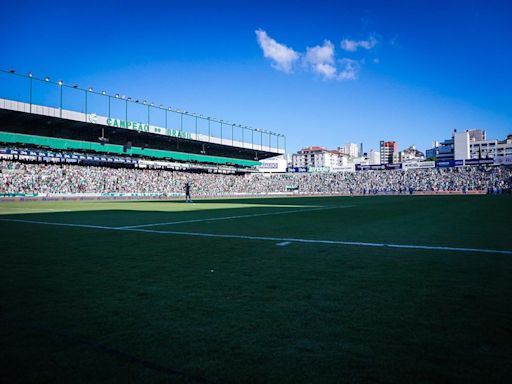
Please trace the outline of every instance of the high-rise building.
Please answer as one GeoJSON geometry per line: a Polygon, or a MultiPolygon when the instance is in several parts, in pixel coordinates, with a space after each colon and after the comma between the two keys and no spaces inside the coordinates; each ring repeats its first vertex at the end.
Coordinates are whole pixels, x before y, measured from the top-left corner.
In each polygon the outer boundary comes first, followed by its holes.
{"type": "Polygon", "coordinates": [[[454,160],[465,160],[470,158],[470,135],[468,131],[461,132],[453,131],[454,153],[454,160]]]}
{"type": "Polygon", "coordinates": [[[376,165],[380,164],[380,152],[370,149],[370,150],[367,155],[368,163],[371,165],[376,165]]]}
{"type": "Polygon", "coordinates": [[[389,164],[398,163],[399,158],[398,147],[396,141],[380,141],[380,164],[389,164]]]}
{"type": "Polygon", "coordinates": [[[360,149],[358,145],[354,143],[347,143],[342,147],[337,150],[340,150],[347,155],[348,155],[353,158],[359,157],[360,154],[359,149],[360,149]]]}

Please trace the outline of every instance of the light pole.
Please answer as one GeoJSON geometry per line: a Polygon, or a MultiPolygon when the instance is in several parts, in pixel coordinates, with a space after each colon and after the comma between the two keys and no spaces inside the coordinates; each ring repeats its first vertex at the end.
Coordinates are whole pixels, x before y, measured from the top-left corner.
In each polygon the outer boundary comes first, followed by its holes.
{"type": "MultiPolygon", "coordinates": [[[[120,95],[119,97],[119,94],[115,94],[115,98],[118,99],[119,99],[120,95]]],[[[117,102],[116,103],[117,105],[117,102]]]]}
{"type": "Polygon", "coordinates": [[[232,146],[234,146],[234,125],[236,124],[232,124],[232,146]]]}
{"type": "Polygon", "coordinates": [[[59,106],[60,112],[60,118],[62,118],[62,104],[63,82],[64,81],[60,80],[58,82],[60,94],[60,108],[59,106]]]}
{"type": "Polygon", "coordinates": [[[220,144],[222,145],[223,129],[223,120],[220,120],[220,144]]]}
{"type": "MultiPolygon", "coordinates": [[[[189,113],[188,111],[187,111],[183,111],[185,116],[186,114],[188,117],[189,113]]],[[[183,128],[182,126],[182,130],[183,132],[183,128]]]]}
{"type": "Polygon", "coordinates": [[[112,96],[108,95],[108,116],[109,120],[111,116],[111,97],[112,96]]]}
{"type": "Polygon", "coordinates": [[[131,98],[127,97],[126,99],[123,95],[123,98],[125,98],[125,123],[127,127],[128,115],[128,100],[131,98]]]}
{"type": "MultiPolygon", "coordinates": [[[[148,104],[147,119],[147,124],[149,127],[150,114],[149,110],[149,106],[148,104]]],[[[145,105],[147,105],[147,101],[145,99],[142,103],[145,105]]]]}
{"type": "Polygon", "coordinates": [[[85,94],[85,120],[87,123],[88,106],[88,92],[92,92],[93,90],[93,88],[92,87],[88,87],[88,88],[84,90],[85,94]]]}
{"type": "Polygon", "coordinates": [[[32,72],[30,72],[28,73],[29,79],[29,85],[30,89],[29,93],[30,111],[31,114],[32,112],[32,97],[33,81],[33,77],[32,72]]]}
{"type": "Polygon", "coordinates": [[[208,119],[208,141],[211,142],[211,119],[210,117],[206,118],[208,119]]]}

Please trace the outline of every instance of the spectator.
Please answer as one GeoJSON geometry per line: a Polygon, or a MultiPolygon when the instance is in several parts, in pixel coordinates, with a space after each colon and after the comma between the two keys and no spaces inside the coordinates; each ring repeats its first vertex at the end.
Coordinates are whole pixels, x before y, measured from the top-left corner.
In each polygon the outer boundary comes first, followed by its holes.
{"type": "Polygon", "coordinates": [[[420,169],[414,170],[363,171],[351,173],[327,173],[321,174],[307,173],[263,174],[230,175],[217,173],[200,173],[166,170],[100,167],[62,164],[31,164],[12,161],[0,161],[0,193],[74,194],[81,193],[123,193],[156,194],[164,196],[183,194],[183,186],[187,183],[194,186],[195,195],[204,197],[225,195],[287,193],[292,190],[302,194],[375,194],[455,191],[464,192],[479,190],[494,192],[510,191],[512,184],[512,167],[492,166],[420,169]]]}

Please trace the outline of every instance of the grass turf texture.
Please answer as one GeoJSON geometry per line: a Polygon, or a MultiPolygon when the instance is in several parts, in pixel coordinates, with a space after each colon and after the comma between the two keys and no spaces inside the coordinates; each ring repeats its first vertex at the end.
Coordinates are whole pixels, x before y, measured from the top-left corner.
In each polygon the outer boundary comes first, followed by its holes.
{"type": "MultiPolygon", "coordinates": [[[[276,241],[200,237],[56,226],[0,221],[1,244],[0,293],[0,358],[4,382],[230,382],[461,382],[507,382],[512,376],[512,255],[467,252],[295,243],[277,247],[276,241]]],[[[164,201],[142,202],[85,201],[0,203],[0,218],[109,226],[124,226],[304,210],[295,213],[187,223],[147,228],[168,231],[265,236],[512,250],[512,199],[508,196],[394,196],[386,197],[252,199],[201,201],[191,204],[164,201]]]]}

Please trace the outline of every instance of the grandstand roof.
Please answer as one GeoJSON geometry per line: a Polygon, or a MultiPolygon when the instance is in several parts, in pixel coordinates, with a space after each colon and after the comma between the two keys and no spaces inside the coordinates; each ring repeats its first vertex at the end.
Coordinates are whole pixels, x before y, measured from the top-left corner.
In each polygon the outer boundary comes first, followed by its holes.
{"type": "MultiPolygon", "coordinates": [[[[259,160],[276,156],[283,151],[260,144],[244,145],[244,147],[236,146],[234,140],[225,140],[220,142],[197,140],[188,136],[189,138],[178,135],[172,137],[154,133],[128,129],[55,116],[55,111],[61,112],[57,109],[48,107],[37,111],[41,113],[31,113],[24,110],[28,107],[27,103],[10,102],[0,99],[0,132],[22,135],[28,135],[51,139],[61,139],[69,142],[73,141],[84,142],[103,149],[111,145],[126,149],[123,154],[129,155],[142,154],[137,152],[137,148],[143,151],[145,156],[150,152],[157,158],[167,158],[184,161],[213,162],[221,164],[232,164],[248,166],[257,165],[259,160]],[[105,140],[99,140],[100,136],[105,140]],[[166,152],[164,156],[161,151],[166,152]]],[[[57,142],[53,140],[52,145],[57,142]]]]}

